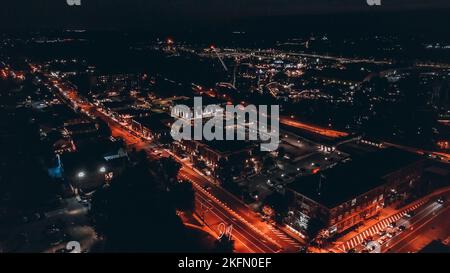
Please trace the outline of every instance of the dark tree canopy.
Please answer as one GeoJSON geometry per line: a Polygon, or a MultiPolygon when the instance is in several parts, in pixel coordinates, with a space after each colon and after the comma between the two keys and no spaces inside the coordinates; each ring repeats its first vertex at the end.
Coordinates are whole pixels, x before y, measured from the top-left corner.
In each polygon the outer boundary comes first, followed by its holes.
{"type": "Polygon", "coordinates": [[[274,218],[274,220],[278,223],[282,223],[282,222],[288,211],[290,202],[290,198],[288,196],[281,194],[277,192],[273,192],[273,193],[266,197],[264,201],[265,204],[273,209],[275,213],[274,218]]]}
{"type": "Polygon", "coordinates": [[[234,249],[234,240],[226,236],[224,236],[222,237],[216,241],[215,246],[215,251],[219,253],[233,253],[234,249]]]}
{"type": "Polygon", "coordinates": [[[306,230],[307,235],[310,242],[314,241],[315,240],[322,229],[325,228],[325,224],[321,219],[317,218],[311,218],[308,223],[308,227],[306,230]]]}
{"type": "Polygon", "coordinates": [[[181,164],[177,162],[174,158],[168,157],[163,157],[157,161],[152,164],[151,165],[159,177],[163,178],[160,181],[161,186],[167,190],[170,190],[173,186],[175,184],[178,182],[178,178],[177,178],[179,171],[181,167],[181,164]]]}
{"type": "Polygon", "coordinates": [[[176,208],[176,209],[187,212],[191,212],[194,210],[195,206],[195,192],[192,183],[188,181],[182,181],[179,183],[175,183],[170,192],[173,202],[176,208]]]}
{"type": "Polygon", "coordinates": [[[97,191],[94,196],[92,206],[92,216],[96,231],[106,237],[105,251],[116,252],[165,252],[190,251],[189,236],[185,236],[187,231],[176,214],[175,207],[168,195],[169,193],[160,189],[156,178],[150,174],[146,164],[139,164],[126,170],[123,174],[113,180],[110,187],[97,191]]]}

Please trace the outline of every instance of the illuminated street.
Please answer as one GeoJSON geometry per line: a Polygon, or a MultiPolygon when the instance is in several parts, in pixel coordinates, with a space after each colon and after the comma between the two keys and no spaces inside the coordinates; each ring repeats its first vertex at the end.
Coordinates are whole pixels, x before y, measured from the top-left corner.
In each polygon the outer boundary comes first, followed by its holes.
{"type": "MultiPolygon", "coordinates": [[[[300,0],[118,1],[52,0],[52,3],[10,1],[2,4],[0,34],[0,253],[80,253],[79,258],[94,253],[129,254],[130,259],[144,253],[148,268],[178,269],[184,272],[246,271],[270,272],[281,264],[296,270],[310,267],[302,260],[305,255],[315,268],[326,264],[364,269],[344,260],[377,256],[385,259],[397,253],[450,253],[450,67],[449,2],[436,0],[346,1],[300,0]],[[328,257],[336,257],[337,261],[327,262],[328,257]]],[[[363,261],[364,265],[385,265],[384,261],[363,261]]],[[[411,264],[395,259],[401,265],[411,264]]]]}

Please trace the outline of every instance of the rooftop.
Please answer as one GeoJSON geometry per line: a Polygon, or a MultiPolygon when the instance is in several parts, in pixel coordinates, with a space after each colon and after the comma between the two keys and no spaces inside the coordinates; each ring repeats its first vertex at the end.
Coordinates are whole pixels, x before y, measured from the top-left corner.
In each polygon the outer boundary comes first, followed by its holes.
{"type": "Polygon", "coordinates": [[[228,141],[214,140],[212,141],[202,141],[203,144],[221,153],[233,153],[253,148],[256,144],[248,141],[228,141]]]}
{"type": "Polygon", "coordinates": [[[131,107],[129,106],[134,102],[131,100],[120,100],[122,101],[118,101],[104,102],[102,103],[104,107],[112,110],[118,109],[117,110],[123,109],[131,107]]]}
{"type": "MultiPolygon", "coordinates": [[[[222,105],[226,103],[226,101],[221,99],[209,97],[207,96],[202,96],[202,106],[205,107],[208,105],[222,105]]],[[[185,99],[180,99],[174,100],[174,105],[185,105],[191,108],[194,107],[194,98],[192,97],[185,99]]]]}
{"type": "Polygon", "coordinates": [[[318,174],[313,176],[303,177],[288,185],[289,188],[329,208],[332,208],[344,202],[371,190],[372,189],[385,183],[383,177],[395,171],[421,160],[420,156],[406,152],[393,148],[388,148],[368,154],[358,159],[318,174]]]}
{"type": "Polygon", "coordinates": [[[116,110],[117,114],[122,115],[128,115],[133,117],[138,116],[144,116],[151,113],[151,110],[147,109],[128,108],[125,109],[121,109],[117,111],[116,110]]]}
{"type": "Polygon", "coordinates": [[[73,175],[80,171],[96,173],[99,167],[108,165],[106,161],[101,155],[95,155],[85,152],[83,153],[77,152],[73,153],[65,153],[61,155],[61,159],[65,172],[69,175],[73,175]]]}
{"type": "Polygon", "coordinates": [[[89,122],[91,123],[81,123],[66,125],[65,128],[69,133],[73,135],[78,134],[82,134],[86,132],[97,132],[97,128],[95,123],[89,122]]]}
{"type": "Polygon", "coordinates": [[[135,121],[136,122],[149,129],[157,131],[158,130],[165,130],[169,129],[168,124],[173,122],[173,117],[172,117],[166,113],[154,113],[149,116],[146,116],[134,119],[135,121]]]}

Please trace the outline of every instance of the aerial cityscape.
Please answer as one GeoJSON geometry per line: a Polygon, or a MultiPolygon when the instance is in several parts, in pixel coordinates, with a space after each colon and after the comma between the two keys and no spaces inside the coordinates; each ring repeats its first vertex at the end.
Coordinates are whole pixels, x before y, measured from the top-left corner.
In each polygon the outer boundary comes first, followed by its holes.
{"type": "MultiPolygon", "coordinates": [[[[163,18],[172,8],[155,0],[155,7],[161,7],[161,17],[140,21],[134,17],[136,11],[123,10],[123,27],[104,28],[105,22],[96,17],[83,26],[59,15],[51,28],[45,19],[41,25],[31,11],[23,11],[31,17],[17,21],[17,28],[4,26],[0,30],[0,220],[0,253],[254,253],[258,254],[311,253],[450,253],[450,62],[449,9],[425,15],[415,9],[406,16],[412,25],[392,25],[402,12],[387,10],[385,23],[361,26],[361,17],[341,13],[329,17],[335,6],[328,7],[325,14],[316,14],[314,4],[305,6],[306,14],[297,21],[295,4],[288,14],[289,1],[280,1],[280,8],[261,16],[250,3],[246,12],[234,12],[234,6],[223,7],[237,21],[224,24],[223,14],[205,16],[205,24],[198,28],[200,10],[176,8],[179,20],[163,18]],[[432,22],[430,32],[421,20],[432,22]]],[[[75,1],[60,1],[54,11],[83,14],[83,0],[78,8],[75,1]]],[[[366,13],[372,8],[366,1],[344,1],[347,5],[358,2],[366,13]]],[[[449,7],[447,2],[434,1],[429,8],[449,7]]],[[[222,1],[204,6],[204,12],[222,1]]],[[[45,6],[42,13],[48,13],[54,8],[45,6]]]]}

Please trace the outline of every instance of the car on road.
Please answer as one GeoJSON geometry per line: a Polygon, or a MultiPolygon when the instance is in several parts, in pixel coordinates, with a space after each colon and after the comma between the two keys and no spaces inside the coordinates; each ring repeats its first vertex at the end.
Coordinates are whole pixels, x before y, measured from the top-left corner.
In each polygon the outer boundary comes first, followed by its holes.
{"type": "Polygon", "coordinates": [[[388,226],[388,227],[393,228],[394,228],[398,225],[397,224],[396,222],[391,222],[388,226]]]}
{"type": "Polygon", "coordinates": [[[394,232],[390,232],[385,235],[389,238],[393,238],[396,234],[395,230],[394,232]]]}
{"type": "Polygon", "coordinates": [[[365,239],[364,239],[362,243],[360,243],[364,246],[367,246],[372,240],[373,242],[373,237],[369,237],[365,239]]]}
{"type": "Polygon", "coordinates": [[[372,245],[367,245],[366,248],[369,252],[374,251],[376,247],[375,245],[371,244],[372,245]]]}
{"type": "Polygon", "coordinates": [[[397,228],[399,229],[397,230],[402,231],[406,230],[406,226],[402,225],[397,228]]]}
{"type": "Polygon", "coordinates": [[[445,202],[445,197],[441,197],[436,201],[440,204],[444,204],[445,202]]]}
{"type": "Polygon", "coordinates": [[[382,245],[386,243],[387,239],[384,235],[383,237],[379,238],[377,242],[378,242],[379,245],[382,245]]]}
{"type": "Polygon", "coordinates": [[[387,230],[380,230],[378,233],[379,236],[385,236],[387,232],[385,231],[387,230]]]}
{"type": "Polygon", "coordinates": [[[405,218],[412,218],[415,214],[415,212],[413,211],[408,211],[410,212],[405,212],[403,216],[405,218]]]}

